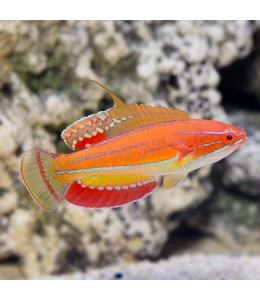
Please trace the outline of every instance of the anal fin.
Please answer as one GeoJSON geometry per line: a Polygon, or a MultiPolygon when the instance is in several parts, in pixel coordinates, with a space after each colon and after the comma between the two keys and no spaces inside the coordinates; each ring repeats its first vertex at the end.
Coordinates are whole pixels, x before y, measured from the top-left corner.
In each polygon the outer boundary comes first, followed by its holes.
{"type": "Polygon", "coordinates": [[[112,175],[114,176],[109,176],[87,177],[72,183],[69,188],[66,197],[67,201],[73,204],[81,206],[97,208],[114,207],[120,206],[124,204],[132,202],[144,197],[151,193],[157,186],[157,184],[154,178],[150,176],[135,175],[119,176],[112,175]]]}

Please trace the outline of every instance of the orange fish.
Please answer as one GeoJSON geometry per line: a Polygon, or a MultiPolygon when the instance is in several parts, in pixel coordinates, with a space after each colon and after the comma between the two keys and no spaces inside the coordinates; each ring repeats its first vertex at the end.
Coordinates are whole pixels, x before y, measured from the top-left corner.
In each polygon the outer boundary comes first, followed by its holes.
{"type": "Polygon", "coordinates": [[[65,143],[73,150],[81,150],[70,154],[56,154],[38,150],[29,150],[24,154],[21,165],[21,175],[24,183],[31,195],[44,210],[52,212],[64,198],[69,202],[79,206],[99,208],[114,207],[135,201],[148,195],[158,186],[155,177],[162,174],[164,188],[169,189],[174,187],[181,182],[190,171],[218,161],[231,153],[246,141],[246,132],[240,128],[216,121],[200,119],[190,119],[187,113],[176,109],[124,103],[120,98],[107,88],[97,83],[109,93],[113,99],[115,104],[113,108],[78,120],[63,131],[61,136],[65,143]]]}

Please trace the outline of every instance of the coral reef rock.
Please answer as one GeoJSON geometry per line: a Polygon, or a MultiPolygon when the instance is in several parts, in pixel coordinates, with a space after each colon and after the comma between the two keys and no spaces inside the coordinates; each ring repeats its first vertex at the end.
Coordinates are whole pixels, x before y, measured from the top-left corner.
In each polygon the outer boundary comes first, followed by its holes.
{"type": "Polygon", "coordinates": [[[259,153],[260,145],[260,127],[259,112],[243,111],[244,112],[237,113],[237,112],[230,115],[232,122],[239,125],[245,129],[247,133],[248,137],[246,147],[242,147],[239,151],[227,158],[227,167],[223,178],[224,184],[228,187],[232,188],[236,187],[241,192],[247,195],[252,197],[256,197],[260,199],[260,151],[259,153]]]}

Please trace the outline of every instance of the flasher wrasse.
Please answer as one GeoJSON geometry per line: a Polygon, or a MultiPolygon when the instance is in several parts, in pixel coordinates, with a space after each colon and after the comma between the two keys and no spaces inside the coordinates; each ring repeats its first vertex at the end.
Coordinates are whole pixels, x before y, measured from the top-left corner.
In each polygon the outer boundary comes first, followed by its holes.
{"type": "Polygon", "coordinates": [[[211,120],[197,119],[190,119],[188,113],[176,109],[124,103],[120,98],[107,88],[97,83],[109,93],[114,101],[114,107],[105,111],[78,120],[63,131],[61,137],[70,148],[77,151],[70,154],[56,154],[38,150],[29,150],[24,154],[21,165],[21,175],[24,183],[31,195],[44,210],[52,212],[63,199],[78,206],[99,208],[114,207],[135,201],[148,195],[157,187],[156,178],[162,174],[164,188],[169,189],[178,185],[190,171],[218,161],[234,151],[246,141],[246,135],[245,131],[237,127],[211,120]]]}

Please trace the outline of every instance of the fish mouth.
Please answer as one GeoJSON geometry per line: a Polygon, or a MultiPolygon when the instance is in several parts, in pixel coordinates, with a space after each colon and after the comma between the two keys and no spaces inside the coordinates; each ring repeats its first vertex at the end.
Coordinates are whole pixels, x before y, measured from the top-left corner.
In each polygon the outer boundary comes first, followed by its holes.
{"type": "Polygon", "coordinates": [[[232,144],[229,146],[235,149],[234,150],[236,149],[246,142],[247,138],[246,133],[245,131],[241,129],[239,132],[236,132],[236,141],[232,144]]]}
{"type": "Polygon", "coordinates": [[[236,133],[237,139],[238,139],[234,144],[234,145],[237,144],[242,144],[246,142],[247,138],[246,132],[245,131],[241,129],[240,131],[236,133]]]}

